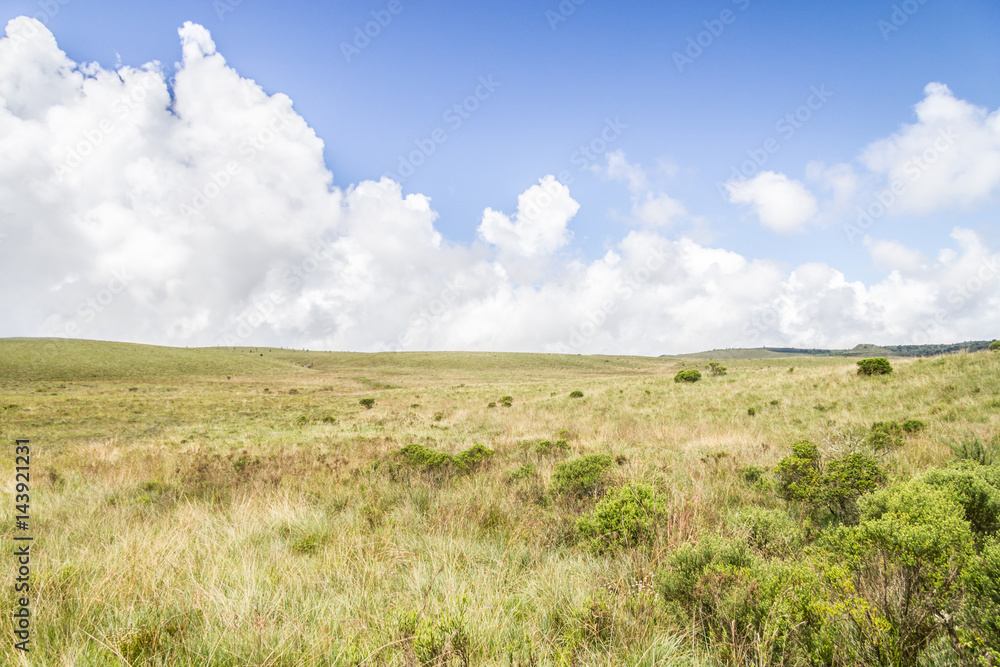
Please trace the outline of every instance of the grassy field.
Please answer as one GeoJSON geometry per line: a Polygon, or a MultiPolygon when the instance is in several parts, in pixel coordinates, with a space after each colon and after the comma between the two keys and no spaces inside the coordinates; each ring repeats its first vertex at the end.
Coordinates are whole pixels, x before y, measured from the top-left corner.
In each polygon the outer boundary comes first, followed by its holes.
{"type": "MultiPolygon", "coordinates": [[[[713,377],[694,359],[474,353],[330,353],[261,348],[182,349],[82,341],[0,340],[0,436],[4,443],[0,576],[4,609],[14,608],[14,438],[31,438],[32,640],[30,659],[16,650],[10,612],[0,622],[0,663],[16,665],[669,665],[772,664],[775,654],[764,639],[715,636],[664,590],[663,578],[682,551],[710,535],[730,541],[746,535],[745,510],[752,507],[785,516],[807,535],[786,562],[804,562],[820,521],[775,492],[774,470],[796,441],[810,440],[827,459],[865,450],[873,421],[919,419],[928,427],[876,456],[890,483],[901,482],[954,460],[947,442],[1000,433],[1000,354],[985,352],[919,360],[894,359],[891,376],[860,377],[853,359],[808,358],[726,361],[728,374],[713,377]],[[602,549],[580,527],[609,490],[648,485],[660,503],[642,543],[602,549]],[[591,490],[578,494],[560,492],[559,465],[588,454],[607,454],[613,463],[591,490]],[[479,463],[409,458],[398,450],[415,444],[452,457],[479,444],[493,451],[479,463]],[[675,383],[677,370],[701,368],[700,383],[675,383]]],[[[947,642],[943,630],[930,643],[939,654],[947,642]]]]}

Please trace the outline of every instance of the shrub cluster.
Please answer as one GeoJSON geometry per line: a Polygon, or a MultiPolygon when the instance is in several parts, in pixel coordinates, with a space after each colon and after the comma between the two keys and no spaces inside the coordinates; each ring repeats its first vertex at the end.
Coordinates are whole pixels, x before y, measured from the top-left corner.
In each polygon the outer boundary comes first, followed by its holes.
{"type": "Polygon", "coordinates": [[[857,361],[858,369],[857,374],[866,376],[891,374],[893,371],[891,364],[886,358],[870,358],[857,361]]]}
{"type": "Polygon", "coordinates": [[[556,494],[579,498],[593,497],[602,492],[605,486],[605,479],[607,471],[614,466],[614,461],[611,456],[600,454],[590,454],[557,464],[552,477],[552,484],[553,490],[556,494]]]}
{"type": "MultiPolygon", "coordinates": [[[[656,575],[657,588],[667,603],[683,615],[723,664],[852,665],[902,666],[940,664],[984,667],[1000,663],[1000,465],[968,457],[914,478],[890,483],[875,460],[858,452],[825,462],[815,446],[801,440],[774,470],[777,493],[788,500],[827,510],[838,520],[817,531],[809,518],[802,522],[786,512],[758,507],[743,508],[731,514],[722,531],[673,549],[656,575]]],[[[743,468],[741,473],[749,481],[758,482],[765,472],[761,468],[743,468]]]]}
{"type": "Polygon", "coordinates": [[[676,382],[690,382],[692,383],[701,380],[702,376],[699,370],[693,369],[681,370],[675,375],[674,380],[676,382]]]}

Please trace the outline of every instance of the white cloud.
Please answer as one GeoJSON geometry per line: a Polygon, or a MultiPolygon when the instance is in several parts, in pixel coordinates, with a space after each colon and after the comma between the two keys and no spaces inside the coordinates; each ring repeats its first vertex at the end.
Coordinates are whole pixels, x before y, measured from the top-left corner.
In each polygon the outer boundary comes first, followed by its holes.
{"type": "Polygon", "coordinates": [[[866,237],[864,241],[876,266],[886,269],[896,269],[911,273],[919,270],[927,265],[927,260],[922,253],[907,247],[896,241],[876,240],[866,237]]]}
{"type": "Polygon", "coordinates": [[[567,228],[568,223],[579,209],[579,204],[570,196],[568,187],[556,181],[554,176],[548,175],[539,180],[538,184],[530,187],[518,197],[518,207],[515,219],[491,208],[485,209],[478,232],[484,240],[504,251],[528,257],[550,254],[568,243],[571,235],[567,228]]]}
{"type": "MultiPolygon", "coordinates": [[[[603,169],[598,165],[594,166],[595,171],[609,179],[627,183],[632,199],[632,216],[636,222],[645,227],[666,227],[688,217],[686,209],[680,201],[661,191],[655,190],[650,184],[648,174],[640,165],[629,163],[622,149],[607,153],[607,165],[603,169]]],[[[660,161],[660,170],[669,176],[675,172],[676,168],[668,162],[660,161]]]]}
{"type": "Polygon", "coordinates": [[[769,171],[763,171],[751,179],[740,181],[730,181],[726,184],[731,202],[752,205],[762,225],[779,233],[788,233],[801,231],[806,223],[817,213],[818,206],[815,198],[801,182],[788,179],[785,175],[769,171]]]}
{"type": "MultiPolygon", "coordinates": [[[[655,228],[686,214],[679,203],[651,187],[647,174],[622,156],[609,158],[609,171],[631,185],[635,217],[643,224],[616,243],[600,259],[585,263],[566,251],[569,222],[580,208],[566,187],[548,175],[522,193],[512,217],[487,208],[478,230],[490,246],[450,244],[435,228],[437,215],[425,195],[403,195],[399,184],[387,179],[337,189],[323,159],[323,144],[282,94],[269,95],[229,67],[203,28],[187,23],[180,31],[184,57],[169,87],[158,64],[112,70],[70,62],[38,21],[16,19],[0,43],[0,225],[1,335],[56,335],[187,345],[239,342],[333,349],[475,349],[658,354],[737,345],[848,345],[906,340],[931,328],[939,341],[992,336],[1000,327],[1000,291],[995,256],[973,231],[955,230],[952,245],[929,261],[892,242],[870,241],[870,251],[892,271],[884,281],[868,287],[821,263],[787,269],[683,238],[668,239],[655,228]],[[545,266],[543,274],[525,275],[524,264],[545,266]]],[[[772,226],[788,230],[803,225],[811,206],[800,185],[775,175],[745,194],[772,226]]]]}
{"type": "Polygon", "coordinates": [[[873,142],[862,151],[859,160],[869,170],[885,178],[888,183],[898,182],[906,188],[893,208],[894,213],[924,214],[950,207],[971,207],[990,201],[1000,184],[1000,110],[990,113],[985,109],[956,98],[946,85],[932,82],[925,87],[925,98],[915,106],[917,123],[903,125],[900,130],[889,137],[873,142]]]}

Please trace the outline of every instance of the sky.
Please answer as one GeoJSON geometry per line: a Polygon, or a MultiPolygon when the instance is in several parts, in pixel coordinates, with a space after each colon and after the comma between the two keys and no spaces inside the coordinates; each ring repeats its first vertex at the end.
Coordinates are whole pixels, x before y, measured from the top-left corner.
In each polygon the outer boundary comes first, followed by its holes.
{"type": "Polygon", "coordinates": [[[1000,337],[1000,4],[983,0],[819,3],[722,0],[711,2],[491,1],[461,4],[415,0],[265,3],[258,0],[206,0],[157,3],[24,0],[0,6],[0,297],[0,337],[45,336],[180,345],[262,345],[331,350],[473,350],[660,355],[729,347],[944,343],[1000,337]]]}

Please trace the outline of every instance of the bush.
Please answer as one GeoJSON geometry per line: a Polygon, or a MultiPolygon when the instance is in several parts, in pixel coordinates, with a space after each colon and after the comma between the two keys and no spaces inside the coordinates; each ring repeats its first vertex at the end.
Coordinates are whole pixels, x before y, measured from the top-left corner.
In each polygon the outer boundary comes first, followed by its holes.
{"type": "Polygon", "coordinates": [[[374,405],[376,401],[374,398],[363,398],[359,400],[359,404],[363,406],[363,407],[367,409],[371,409],[374,405]]]}
{"type": "Polygon", "coordinates": [[[819,497],[838,521],[850,523],[856,523],[858,519],[857,499],[864,494],[874,491],[886,483],[887,475],[875,459],[860,453],[854,453],[830,462],[820,480],[821,488],[819,497]]]}
{"type": "Polygon", "coordinates": [[[1000,539],[994,538],[986,542],[980,555],[972,561],[963,575],[963,582],[967,595],[962,619],[965,631],[959,633],[961,648],[971,656],[979,656],[979,662],[975,663],[970,660],[968,664],[991,665],[1000,664],[1000,539]]]}
{"type": "Polygon", "coordinates": [[[726,375],[727,371],[727,367],[723,366],[717,362],[711,362],[705,367],[710,369],[711,376],[722,376],[726,375]]]}
{"type": "Polygon", "coordinates": [[[513,398],[512,396],[502,396],[499,401],[503,407],[512,407],[513,398]]]}
{"type": "Polygon", "coordinates": [[[459,453],[454,459],[455,465],[461,470],[465,472],[471,472],[485,466],[495,451],[480,444],[476,444],[471,447],[459,453]]]}
{"type": "Polygon", "coordinates": [[[1000,352],[1000,340],[996,340],[998,341],[994,341],[989,345],[988,349],[991,351],[996,352],[1000,352]]]}
{"type": "Polygon", "coordinates": [[[920,420],[914,419],[908,419],[902,423],[902,430],[907,433],[917,433],[926,429],[926,423],[920,420]]]}
{"type": "Polygon", "coordinates": [[[885,451],[899,447],[903,445],[903,441],[902,437],[903,429],[896,421],[874,422],[866,439],[865,443],[876,451],[885,451]]]}
{"type": "Polygon", "coordinates": [[[656,494],[650,486],[645,484],[630,484],[625,486],[611,488],[591,513],[578,521],[577,528],[583,538],[589,541],[592,549],[598,552],[626,548],[637,548],[650,545],[655,538],[657,521],[665,515],[666,499],[660,494],[656,494]]]}
{"type": "Polygon", "coordinates": [[[1000,470],[991,469],[968,461],[962,461],[944,469],[932,470],[921,477],[927,484],[948,491],[953,499],[962,506],[965,520],[969,522],[971,529],[980,535],[995,533],[1000,527],[1000,470]]]}
{"type": "Polygon", "coordinates": [[[580,398],[584,396],[583,392],[579,390],[575,390],[571,392],[570,391],[569,397],[572,398],[580,398]]]}
{"type": "Polygon", "coordinates": [[[885,358],[870,358],[857,361],[858,369],[858,375],[866,375],[866,376],[891,374],[893,370],[889,361],[885,358]]]}
{"type": "Polygon", "coordinates": [[[575,459],[557,464],[552,479],[553,489],[557,494],[573,496],[579,498],[597,495],[603,488],[606,471],[615,464],[611,456],[599,454],[592,454],[579,457],[575,459]]]}
{"type": "Polygon", "coordinates": [[[755,407],[748,407],[747,412],[748,416],[754,416],[758,413],[757,412],[755,407]]]}
{"type": "Polygon", "coordinates": [[[824,540],[832,559],[845,565],[853,578],[853,590],[845,590],[845,607],[855,631],[864,664],[893,665],[915,665],[920,654],[943,631],[943,620],[957,611],[961,597],[960,572],[972,555],[972,532],[960,505],[945,491],[917,479],[880,490],[859,500],[861,522],[855,527],[841,527],[824,540]]]}
{"type": "Polygon", "coordinates": [[[396,456],[404,463],[410,466],[415,467],[438,469],[452,463],[453,457],[447,454],[435,451],[421,444],[410,444],[405,446],[396,452],[396,456]]]}
{"type": "Polygon", "coordinates": [[[810,502],[815,500],[819,488],[820,472],[820,459],[817,447],[808,441],[799,441],[792,445],[793,455],[780,460],[775,470],[778,480],[778,495],[787,501],[810,502]]]}
{"type": "Polygon", "coordinates": [[[786,512],[758,507],[743,508],[731,515],[728,522],[737,533],[744,534],[748,546],[756,552],[767,557],[789,557],[795,555],[802,547],[805,541],[804,531],[799,523],[786,512]]]}
{"type": "Polygon", "coordinates": [[[702,376],[699,370],[693,369],[681,370],[675,375],[674,380],[676,382],[696,382],[700,380],[702,376]]]}
{"type": "Polygon", "coordinates": [[[874,458],[856,452],[831,461],[823,468],[816,446],[806,441],[801,441],[793,445],[793,455],[781,460],[775,469],[778,480],[778,495],[787,501],[804,503],[815,513],[825,508],[838,522],[855,523],[858,518],[857,501],[860,496],[873,491],[886,484],[887,476],[874,458]]]}
{"type": "Polygon", "coordinates": [[[458,665],[469,665],[469,657],[470,639],[465,620],[461,615],[445,614],[436,618],[422,618],[415,625],[413,632],[413,650],[419,664],[423,667],[458,665]]]}

